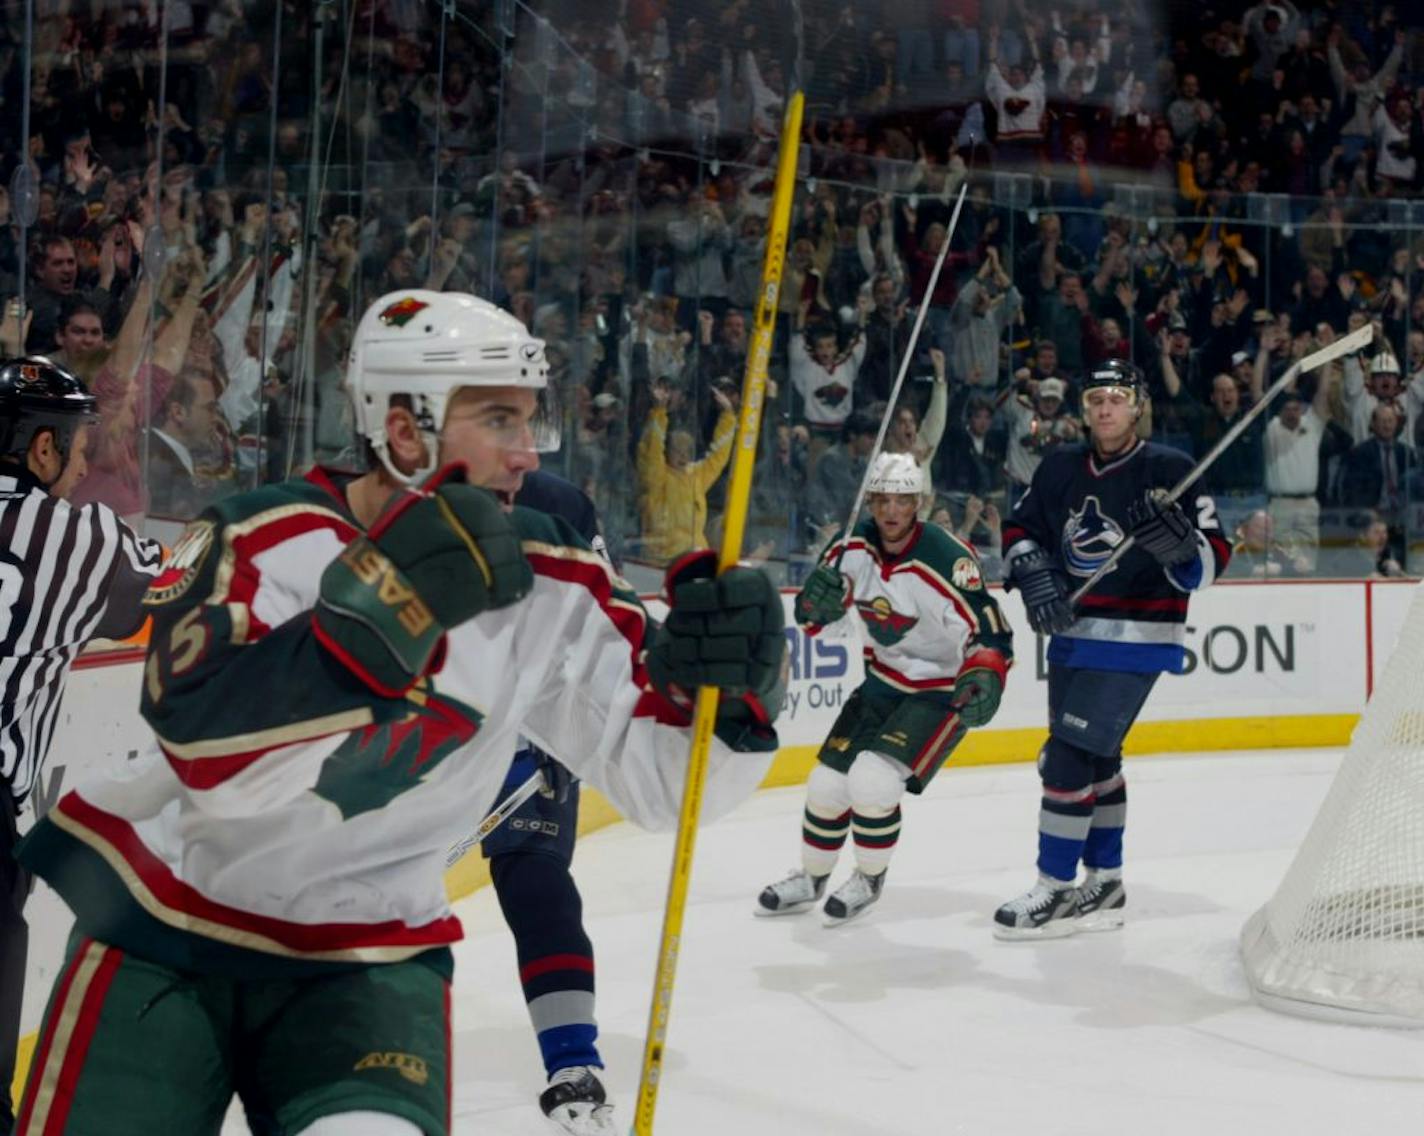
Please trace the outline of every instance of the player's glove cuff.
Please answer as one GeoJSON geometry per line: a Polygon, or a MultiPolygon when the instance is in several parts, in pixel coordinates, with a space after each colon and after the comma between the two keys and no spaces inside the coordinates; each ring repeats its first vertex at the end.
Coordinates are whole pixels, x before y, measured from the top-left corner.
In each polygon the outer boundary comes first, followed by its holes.
{"type": "Polygon", "coordinates": [[[993,717],[999,708],[1008,668],[1007,661],[999,652],[987,647],[977,647],[966,656],[956,677],[955,702],[962,723],[970,728],[986,725],[993,717]]]}
{"type": "Polygon", "coordinates": [[[1060,634],[1068,630],[1074,622],[1073,610],[1068,600],[1065,581],[1047,553],[1036,545],[1025,542],[1023,550],[1013,555],[1009,562],[1010,577],[1022,594],[1031,628],[1041,634],[1060,634]]]}

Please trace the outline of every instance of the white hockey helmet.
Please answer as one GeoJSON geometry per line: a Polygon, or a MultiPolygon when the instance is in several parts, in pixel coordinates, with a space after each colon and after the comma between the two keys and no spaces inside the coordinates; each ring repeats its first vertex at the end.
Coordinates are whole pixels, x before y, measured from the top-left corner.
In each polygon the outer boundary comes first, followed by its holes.
{"type": "Polygon", "coordinates": [[[458,389],[470,386],[524,387],[540,391],[540,406],[531,425],[536,450],[548,452],[559,449],[561,417],[549,386],[544,340],[533,337],[515,316],[482,299],[468,294],[408,289],[383,295],[369,306],[356,329],[346,379],[358,433],[370,443],[384,465],[401,480],[416,481],[432,472],[438,459],[438,436],[444,422],[448,400],[458,389]],[[406,395],[427,442],[430,466],[406,476],[394,468],[387,446],[385,419],[394,395],[406,395]]]}
{"type": "Polygon", "coordinates": [[[1387,347],[1371,358],[1369,371],[1371,376],[1382,374],[1391,374],[1398,375],[1402,374],[1400,365],[1394,353],[1387,347]]]}
{"type": "Polygon", "coordinates": [[[867,486],[866,494],[882,494],[923,496],[925,490],[925,481],[923,471],[912,455],[905,453],[881,453],[875,459],[867,486]]]}

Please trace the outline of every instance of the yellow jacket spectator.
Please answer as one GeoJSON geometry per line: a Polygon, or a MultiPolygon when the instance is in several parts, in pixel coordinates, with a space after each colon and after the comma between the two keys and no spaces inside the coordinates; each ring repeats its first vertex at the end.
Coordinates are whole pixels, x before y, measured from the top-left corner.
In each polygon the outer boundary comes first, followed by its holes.
{"type": "Polygon", "coordinates": [[[712,393],[720,409],[710,447],[702,459],[694,462],[695,443],[692,434],[682,430],[669,431],[667,408],[669,389],[664,383],[653,385],[653,406],[637,450],[637,470],[642,513],[645,552],[651,559],[668,560],[687,550],[706,548],[707,492],[724,470],[729,459],[736,424],[730,400],[720,389],[712,393]]]}

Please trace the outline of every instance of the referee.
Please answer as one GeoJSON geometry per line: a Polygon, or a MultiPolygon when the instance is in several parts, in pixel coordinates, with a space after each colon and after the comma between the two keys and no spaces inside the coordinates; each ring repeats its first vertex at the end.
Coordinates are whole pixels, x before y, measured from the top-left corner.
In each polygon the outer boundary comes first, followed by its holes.
{"type": "Polygon", "coordinates": [[[10,1088],[13,1079],[24,986],[28,934],[22,911],[32,882],[13,857],[19,811],[36,782],[57,721],[68,669],[86,642],[97,636],[120,638],[135,632],[143,621],[140,603],[147,584],[158,573],[161,551],[156,543],[139,537],[104,504],[71,507],[64,499],[84,476],[87,433],[96,420],[96,401],[77,377],[44,357],[25,357],[0,364],[0,769],[5,783],[0,802],[0,1136],[8,1136],[14,1125],[10,1088]]]}

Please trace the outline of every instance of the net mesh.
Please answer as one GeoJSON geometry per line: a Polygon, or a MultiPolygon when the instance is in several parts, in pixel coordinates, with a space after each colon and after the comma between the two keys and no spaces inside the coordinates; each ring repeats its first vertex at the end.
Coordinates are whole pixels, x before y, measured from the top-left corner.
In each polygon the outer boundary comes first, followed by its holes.
{"type": "Polygon", "coordinates": [[[1394,653],[1359,723],[1333,783],[1295,859],[1271,900],[1246,923],[1242,943],[1247,972],[1257,994],[1280,1008],[1316,1015],[1393,1019],[1386,1024],[1424,1026],[1424,589],[1416,589],[1394,653]]]}

